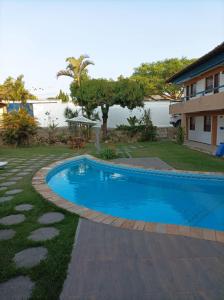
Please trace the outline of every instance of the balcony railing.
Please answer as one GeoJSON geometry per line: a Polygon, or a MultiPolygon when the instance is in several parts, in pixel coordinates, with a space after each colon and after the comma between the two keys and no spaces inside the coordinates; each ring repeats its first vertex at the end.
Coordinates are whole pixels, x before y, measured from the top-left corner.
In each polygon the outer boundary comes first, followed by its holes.
{"type": "MultiPolygon", "coordinates": [[[[213,91],[214,94],[219,93],[221,88],[224,88],[224,85],[219,85],[221,86],[211,88],[206,90],[206,89],[202,91],[198,92],[195,93],[194,96],[190,95],[187,97],[188,96],[181,97],[179,102],[188,101],[195,98],[196,97],[204,96],[209,93],[212,93],[213,91]]],[[[171,104],[175,102],[176,101],[170,101],[172,102],[171,104]]]]}
{"type": "Polygon", "coordinates": [[[182,101],[171,104],[169,108],[170,114],[190,113],[206,111],[211,111],[216,110],[224,111],[224,89],[222,92],[222,90],[218,93],[208,94],[205,96],[201,96],[194,99],[190,99],[189,101],[182,101]]]}

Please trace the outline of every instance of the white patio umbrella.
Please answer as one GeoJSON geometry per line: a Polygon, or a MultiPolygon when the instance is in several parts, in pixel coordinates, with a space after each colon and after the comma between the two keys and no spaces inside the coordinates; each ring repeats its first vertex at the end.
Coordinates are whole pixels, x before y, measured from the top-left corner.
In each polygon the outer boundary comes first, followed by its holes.
{"type": "MultiPolygon", "coordinates": [[[[82,126],[86,126],[88,129],[93,126],[97,124],[97,122],[95,121],[93,121],[81,115],[82,116],[73,117],[75,118],[67,119],[66,122],[67,122],[72,126],[76,126],[76,125],[80,127],[80,130],[82,126]]],[[[81,133],[82,135],[82,130],[81,133]]],[[[89,131],[88,134],[89,136],[89,131]]]]}
{"type": "Polygon", "coordinates": [[[74,123],[82,125],[83,123],[83,125],[87,125],[92,126],[97,124],[97,122],[84,117],[85,116],[79,116],[69,119],[67,119],[66,122],[74,123]]]}

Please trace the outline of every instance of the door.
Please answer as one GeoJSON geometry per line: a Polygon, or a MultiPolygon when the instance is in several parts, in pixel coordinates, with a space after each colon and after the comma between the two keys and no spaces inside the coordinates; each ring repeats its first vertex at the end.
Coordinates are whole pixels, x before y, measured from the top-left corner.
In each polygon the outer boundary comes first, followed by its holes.
{"type": "Polygon", "coordinates": [[[217,134],[217,145],[221,144],[219,143],[224,143],[224,115],[219,115],[218,118],[217,134]]]}

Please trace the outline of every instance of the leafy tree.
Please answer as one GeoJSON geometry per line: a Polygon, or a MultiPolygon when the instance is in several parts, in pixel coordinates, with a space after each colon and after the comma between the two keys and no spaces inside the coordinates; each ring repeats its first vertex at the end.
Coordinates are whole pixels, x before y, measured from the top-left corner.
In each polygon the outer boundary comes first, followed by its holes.
{"type": "Polygon", "coordinates": [[[61,90],[60,89],[58,96],[57,94],[56,99],[59,99],[63,101],[61,102],[68,102],[69,100],[69,95],[65,93],[61,90]]]}
{"type": "Polygon", "coordinates": [[[93,80],[88,80],[83,82],[81,86],[78,90],[72,90],[71,88],[71,93],[75,93],[75,95],[79,104],[81,103],[84,105],[87,116],[89,117],[98,106],[102,107],[101,108],[103,124],[102,126],[103,132],[103,137],[106,138],[107,134],[107,122],[109,110],[109,107],[113,105],[114,104],[113,91],[113,83],[114,82],[103,79],[91,79],[93,80]]]}
{"type": "Polygon", "coordinates": [[[144,95],[147,97],[153,98],[153,96],[158,95],[162,97],[160,98],[171,100],[176,100],[180,99],[183,93],[183,88],[177,85],[173,84],[167,84],[166,80],[196,60],[194,59],[188,59],[184,57],[180,59],[176,58],[167,59],[150,63],[143,63],[138,67],[134,69],[134,74],[130,77],[141,83],[144,87],[144,95]]]}
{"type": "Polygon", "coordinates": [[[140,83],[132,79],[125,78],[121,78],[115,82],[114,87],[114,100],[115,104],[117,104],[123,107],[127,107],[129,109],[133,109],[136,107],[143,107],[144,105],[144,92],[143,85],[140,83]]]}
{"type": "Polygon", "coordinates": [[[93,79],[91,80],[84,81],[79,89],[73,89],[71,86],[71,94],[76,98],[78,103],[82,102],[84,106],[87,113],[87,116],[91,115],[95,108],[99,107],[101,108],[103,125],[102,123],[103,135],[104,140],[107,136],[107,125],[109,110],[109,108],[115,104],[119,104],[123,107],[127,107],[132,110],[134,107],[143,105],[143,90],[140,84],[133,80],[126,79],[122,79],[117,81],[109,81],[105,79],[93,79]]]}
{"type": "Polygon", "coordinates": [[[12,77],[8,77],[0,87],[0,100],[17,101],[24,103],[29,99],[36,99],[36,97],[28,91],[25,87],[25,83],[23,80],[24,75],[20,75],[15,79],[12,77]]]}

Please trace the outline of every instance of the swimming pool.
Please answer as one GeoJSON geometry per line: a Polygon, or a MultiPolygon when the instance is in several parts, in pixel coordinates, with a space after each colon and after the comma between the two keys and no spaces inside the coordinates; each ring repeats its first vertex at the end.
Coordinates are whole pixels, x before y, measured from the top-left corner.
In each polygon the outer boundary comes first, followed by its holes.
{"type": "Polygon", "coordinates": [[[145,170],[137,168],[124,167],[101,162],[84,157],[60,165],[56,167],[47,174],[46,181],[50,188],[57,194],[71,202],[88,208],[97,211],[114,216],[134,220],[140,220],[148,222],[156,222],[170,224],[174,224],[218,230],[224,230],[224,176],[219,176],[205,175],[190,173],[182,173],[170,171],[145,170]]]}

